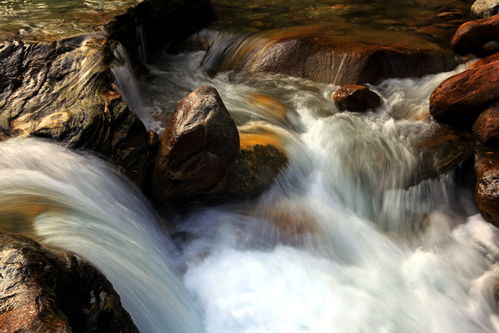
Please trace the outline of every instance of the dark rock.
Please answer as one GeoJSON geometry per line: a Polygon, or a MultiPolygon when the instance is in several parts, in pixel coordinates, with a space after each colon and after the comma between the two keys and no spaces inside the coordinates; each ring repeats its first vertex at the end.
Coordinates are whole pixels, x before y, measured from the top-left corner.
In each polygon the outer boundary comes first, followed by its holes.
{"type": "Polygon", "coordinates": [[[476,54],[478,56],[483,58],[494,54],[498,52],[499,52],[499,41],[493,40],[494,41],[490,41],[483,45],[480,49],[476,54]]]}
{"type": "Polygon", "coordinates": [[[474,134],[485,144],[490,146],[499,147],[499,102],[496,102],[481,113],[474,125],[472,129],[474,134]]]}
{"type": "Polygon", "coordinates": [[[452,52],[414,33],[365,30],[362,26],[347,26],[345,31],[329,25],[316,25],[305,27],[299,27],[269,31],[249,36],[235,36],[219,35],[210,47],[203,60],[203,66],[209,72],[232,70],[275,73],[284,74],[337,85],[355,83],[375,83],[386,78],[397,77],[410,77],[449,70],[455,66],[452,52]]]}
{"type": "Polygon", "coordinates": [[[436,120],[459,128],[470,129],[481,111],[494,101],[499,98],[499,61],[495,61],[476,68],[470,69],[461,73],[451,77],[441,83],[433,92],[430,98],[430,113],[436,120]]]}
{"type": "Polygon", "coordinates": [[[160,139],[160,150],[156,159],[153,173],[152,192],[155,198],[164,200],[173,197],[185,197],[195,195],[210,188],[223,178],[228,168],[233,162],[239,152],[239,135],[236,125],[226,109],[216,89],[211,87],[202,87],[197,89],[180,101],[170,119],[160,139]]]}
{"type": "Polygon", "coordinates": [[[288,164],[288,159],[286,155],[279,146],[263,142],[260,144],[256,142],[252,142],[246,145],[244,135],[241,136],[242,144],[239,155],[216,190],[210,194],[231,199],[241,199],[254,197],[260,194],[269,188],[274,183],[277,176],[288,164]]]}
{"type": "Polygon", "coordinates": [[[333,99],[336,105],[341,112],[346,110],[354,112],[361,112],[374,109],[380,105],[381,100],[378,94],[370,90],[367,86],[357,85],[346,85],[339,88],[333,95],[333,99]]]}
{"type": "Polygon", "coordinates": [[[78,256],[65,252],[46,248],[26,237],[0,232],[0,331],[5,333],[24,332],[69,332],[80,333],[95,332],[114,332],[119,333],[138,332],[128,313],[122,308],[119,297],[104,276],[78,256]]]}
{"type": "Polygon", "coordinates": [[[456,53],[461,54],[476,53],[480,53],[480,49],[487,43],[494,40],[497,40],[499,35],[499,15],[495,15],[490,17],[482,19],[467,22],[460,26],[453,37],[451,43],[456,53]]]}
{"type": "Polygon", "coordinates": [[[497,153],[485,153],[483,152],[478,154],[475,167],[476,177],[476,183],[474,191],[474,200],[477,207],[484,219],[499,227],[499,158],[497,153]]]}
{"type": "Polygon", "coordinates": [[[499,13],[499,2],[496,0],[476,0],[471,7],[471,11],[472,15],[478,18],[484,18],[492,16],[499,13]]]}

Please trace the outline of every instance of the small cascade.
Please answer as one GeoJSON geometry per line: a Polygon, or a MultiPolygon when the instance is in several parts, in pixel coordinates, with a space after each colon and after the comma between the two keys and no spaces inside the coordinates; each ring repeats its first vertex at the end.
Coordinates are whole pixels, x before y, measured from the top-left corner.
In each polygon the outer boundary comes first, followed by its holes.
{"type": "Polygon", "coordinates": [[[123,306],[131,315],[133,320],[141,332],[162,333],[166,332],[199,333],[204,331],[197,309],[186,291],[172,266],[169,254],[174,253],[174,249],[158,225],[158,221],[151,209],[135,188],[104,163],[96,158],[75,153],[56,144],[32,139],[13,139],[0,143],[0,212],[14,212],[16,202],[21,215],[32,201],[37,211],[32,221],[25,220],[27,230],[38,240],[48,245],[74,252],[94,264],[110,281],[121,298],[123,306]]]}
{"type": "MultiPolygon", "coordinates": [[[[125,101],[129,107],[143,122],[147,129],[156,129],[158,125],[156,121],[154,121],[150,115],[151,113],[146,105],[145,105],[139,85],[126,50],[123,45],[117,44],[114,50],[114,55],[118,61],[119,65],[115,66],[111,69],[117,85],[120,90],[125,101]]],[[[139,27],[137,31],[141,29],[139,27]]]]}

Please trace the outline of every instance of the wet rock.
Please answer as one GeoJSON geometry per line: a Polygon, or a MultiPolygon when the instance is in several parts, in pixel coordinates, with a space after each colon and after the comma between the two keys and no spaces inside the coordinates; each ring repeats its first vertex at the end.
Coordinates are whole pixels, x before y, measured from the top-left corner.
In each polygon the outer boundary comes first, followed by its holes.
{"type": "Polygon", "coordinates": [[[254,197],[260,194],[269,188],[275,181],[278,174],[287,166],[288,160],[286,155],[275,137],[263,135],[241,134],[241,146],[240,153],[215,191],[211,192],[211,195],[233,199],[241,199],[254,197]]]}
{"type": "Polygon", "coordinates": [[[494,101],[499,98],[499,61],[495,61],[476,68],[465,71],[449,78],[441,83],[433,92],[430,98],[430,113],[436,120],[459,128],[470,129],[481,111],[494,101]]]}
{"type": "Polygon", "coordinates": [[[494,54],[493,54],[482,59],[478,60],[475,62],[470,66],[471,69],[476,68],[489,63],[499,60],[499,52],[494,54]]]}
{"type": "Polygon", "coordinates": [[[472,15],[478,18],[484,18],[492,16],[499,13],[499,1],[497,0],[476,0],[471,7],[471,11],[472,15]]]}
{"type": "Polygon", "coordinates": [[[499,158],[497,153],[487,153],[483,152],[478,154],[475,167],[476,177],[476,183],[474,191],[474,200],[477,207],[484,219],[499,227],[499,158]]]}
{"type": "MultiPolygon", "coordinates": [[[[139,53],[154,50],[173,40],[175,34],[180,36],[191,32],[207,21],[199,19],[201,13],[206,16],[208,1],[178,1],[147,0],[117,5],[107,6],[97,15],[92,15],[92,19],[71,20],[69,25],[57,19],[58,24],[55,30],[53,25],[48,26],[45,35],[31,34],[14,37],[10,33],[0,34],[0,101],[0,139],[9,136],[38,136],[63,142],[72,148],[91,150],[106,158],[113,163],[139,186],[143,186],[153,163],[151,157],[156,147],[148,144],[148,135],[142,122],[125,104],[113,84],[110,68],[113,64],[113,46],[120,42],[129,47],[132,61],[139,62],[139,53]],[[163,30],[177,23],[176,29],[163,30]],[[75,31],[87,34],[75,36],[75,31]],[[154,43],[147,44],[148,39],[154,43]],[[12,38],[4,40],[5,36],[12,38]],[[145,44],[150,46],[145,50],[145,44]]],[[[67,4],[74,15],[88,16],[88,13],[73,13],[71,4],[67,4]]],[[[37,18],[29,16],[28,20],[37,18]]]]}
{"type": "Polygon", "coordinates": [[[472,128],[474,134],[485,144],[490,146],[499,147],[499,102],[496,102],[481,113],[472,128]]]}
{"type": "Polygon", "coordinates": [[[26,237],[0,232],[0,331],[5,333],[24,332],[83,332],[108,332],[125,333],[138,332],[128,313],[122,308],[119,297],[104,276],[78,256],[65,252],[46,248],[26,237]]]}
{"type": "Polygon", "coordinates": [[[211,87],[202,87],[197,89],[180,101],[170,119],[160,139],[160,149],[155,164],[153,173],[152,192],[156,199],[164,200],[173,197],[186,197],[195,195],[210,188],[222,179],[239,152],[239,136],[236,125],[226,109],[216,89],[211,87]]]}
{"type": "Polygon", "coordinates": [[[481,53],[481,49],[485,44],[498,39],[499,33],[499,15],[495,15],[490,17],[482,19],[467,22],[460,26],[453,37],[451,43],[456,53],[461,54],[466,54],[470,53],[477,54],[481,53]]]}
{"type": "Polygon", "coordinates": [[[372,91],[366,86],[360,85],[346,85],[339,88],[333,95],[333,99],[336,105],[341,112],[346,110],[354,112],[361,112],[374,109],[380,105],[381,101],[379,95],[372,91]]]}
{"type": "Polygon", "coordinates": [[[235,36],[219,35],[210,47],[203,60],[203,66],[210,74],[217,71],[234,70],[257,72],[277,73],[340,85],[354,83],[375,83],[386,78],[419,76],[451,69],[455,64],[452,52],[430,41],[415,33],[366,30],[362,27],[356,26],[338,28],[334,26],[322,25],[289,28],[269,31],[249,36],[235,36]]]}

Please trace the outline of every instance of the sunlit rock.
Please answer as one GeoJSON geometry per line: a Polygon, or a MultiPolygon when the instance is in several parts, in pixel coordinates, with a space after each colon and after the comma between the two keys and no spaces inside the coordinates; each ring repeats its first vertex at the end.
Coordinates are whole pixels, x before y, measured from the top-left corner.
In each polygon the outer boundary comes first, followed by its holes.
{"type": "Polygon", "coordinates": [[[492,16],[499,13],[499,1],[497,0],[477,0],[472,4],[471,9],[471,11],[472,15],[478,18],[483,18],[492,16]]]}
{"type": "Polygon", "coordinates": [[[266,190],[274,183],[278,174],[284,169],[288,162],[288,159],[277,137],[268,133],[262,134],[240,134],[241,147],[240,152],[234,163],[229,169],[227,174],[211,195],[233,199],[240,199],[254,197],[266,190]]]}
{"type": "Polygon", "coordinates": [[[495,15],[490,17],[482,19],[467,22],[460,26],[453,37],[451,43],[457,54],[466,54],[470,53],[477,54],[481,54],[481,49],[485,44],[498,39],[499,33],[499,15],[495,15]]]}
{"type": "Polygon", "coordinates": [[[272,30],[248,36],[227,37],[221,34],[215,39],[204,58],[203,65],[208,72],[231,70],[255,72],[277,73],[340,85],[352,83],[374,83],[387,78],[396,77],[411,77],[448,70],[455,65],[452,52],[414,33],[369,30],[356,26],[339,27],[324,25],[315,25],[272,30]]]}
{"type": "Polygon", "coordinates": [[[0,274],[1,278],[0,289],[0,323],[1,331],[6,333],[23,332],[104,332],[127,333],[138,332],[128,313],[122,308],[119,297],[105,277],[92,266],[76,255],[64,251],[48,249],[25,237],[0,232],[0,274]]]}
{"type": "Polygon", "coordinates": [[[436,120],[459,128],[470,129],[476,119],[484,108],[485,108],[499,97],[499,61],[495,61],[473,69],[470,69],[461,73],[451,77],[441,83],[433,92],[430,98],[430,113],[436,120]]]}

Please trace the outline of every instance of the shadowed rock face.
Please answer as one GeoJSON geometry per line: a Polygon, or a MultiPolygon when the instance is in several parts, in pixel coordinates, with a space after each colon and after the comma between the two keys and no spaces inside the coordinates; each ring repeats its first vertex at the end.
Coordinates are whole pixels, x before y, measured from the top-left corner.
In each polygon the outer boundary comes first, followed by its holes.
{"type": "Polygon", "coordinates": [[[138,332],[129,315],[121,306],[119,297],[105,277],[93,267],[80,258],[70,253],[48,249],[26,237],[0,232],[0,300],[0,328],[3,333],[26,332],[45,333],[49,332],[114,333],[133,333],[138,332]]]}
{"type": "Polygon", "coordinates": [[[180,101],[170,119],[161,137],[160,150],[157,157],[154,169],[152,183],[152,190],[155,197],[163,200],[173,197],[179,197],[194,196],[216,184],[225,174],[228,168],[236,157],[239,151],[239,136],[236,125],[226,109],[216,89],[209,87],[202,87],[197,89],[180,101]]]}
{"type": "Polygon", "coordinates": [[[487,145],[492,146],[499,148],[499,102],[495,103],[482,112],[473,126],[473,132],[483,143],[487,145]]]}
{"type": "Polygon", "coordinates": [[[492,62],[466,71],[451,77],[441,83],[433,92],[430,98],[430,113],[436,120],[459,128],[470,129],[476,119],[483,109],[499,98],[499,61],[492,62]]]}
{"type": "Polygon", "coordinates": [[[497,226],[499,226],[499,159],[496,153],[478,153],[477,160],[475,167],[476,175],[477,178],[474,193],[474,200],[477,207],[483,217],[488,221],[497,226]]]}
{"type": "Polygon", "coordinates": [[[453,53],[415,34],[410,33],[365,31],[365,35],[353,36],[326,25],[317,25],[268,31],[250,36],[229,37],[221,35],[214,40],[203,61],[203,65],[208,72],[231,70],[277,73],[340,85],[354,83],[374,83],[390,77],[409,77],[444,71],[454,67],[453,53]]]}
{"type": "Polygon", "coordinates": [[[338,108],[342,111],[348,110],[354,112],[361,112],[374,109],[379,106],[381,102],[381,98],[374,92],[370,90],[367,86],[357,85],[348,85],[340,87],[333,95],[333,99],[338,108]]]}

